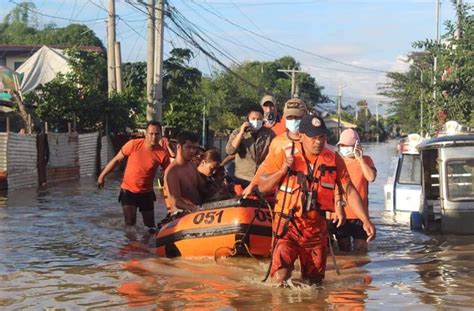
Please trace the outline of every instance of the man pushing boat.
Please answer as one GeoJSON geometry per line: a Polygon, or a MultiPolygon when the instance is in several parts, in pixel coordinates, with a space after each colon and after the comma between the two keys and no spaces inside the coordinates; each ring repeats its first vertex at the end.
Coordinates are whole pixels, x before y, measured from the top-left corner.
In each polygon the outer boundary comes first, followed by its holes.
{"type": "Polygon", "coordinates": [[[126,226],[135,226],[137,207],[142,214],[144,225],[149,228],[150,233],[155,230],[154,208],[155,194],[153,188],[153,183],[155,176],[156,169],[160,166],[163,170],[167,168],[170,162],[167,151],[161,147],[159,143],[162,132],[161,124],[156,121],[149,121],[146,126],[145,138],[135,139],[128,141],[115,156],[105,167],[98,178],[97,183],[99,188],[103,188],[105,183],[105,178],[123,159],[128,158],[128,160],[120,190],[119,200],[122,204],[122,209],[126,226]]]}

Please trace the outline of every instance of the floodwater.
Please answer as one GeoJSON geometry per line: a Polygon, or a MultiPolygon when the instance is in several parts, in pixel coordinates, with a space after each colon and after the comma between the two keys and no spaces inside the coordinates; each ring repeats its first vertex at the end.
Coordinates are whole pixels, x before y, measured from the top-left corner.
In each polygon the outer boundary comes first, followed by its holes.
{"type": "MultiPolygon", "coordinates": [[[[383,211],[383,186],[395,143],[366,145],[366,152],[372,156],[378,168],[378,178],[370,187],[370,210],[378,231],[377,239],[371,243],[368,256],[336,256],[342,275],[336,275],[330,256],[325,280],[322,288],[305,286],[289,289],[275,288],[268,283],[261,283],[269,262],[247,258],[220,259],[215,263],[213,258],[185,259],[156,258],[141,241],[146,242],[143,226],[135,232],[125,232],[120,207],[117,201],[119,179],[109,179],[105,190],[97,190],[92,179],[49,186],[46,190],[38,191],[34,189],[15,191],[0,195],[0,310],[55,310],[134,309],[139,310],[162,309],[202,309],[211,310],[266,309],[284,310],[293,309],[381,309],[386,310],[395,309],[474,309],[474,236],[430,236],[409,231],[408,215],[395,215],[383,211]]],[[[162,204],[156,211],[158,220],[164,215],[162,204]]],[[[295,279],[300,273],[294,272],[295,279]]]]}

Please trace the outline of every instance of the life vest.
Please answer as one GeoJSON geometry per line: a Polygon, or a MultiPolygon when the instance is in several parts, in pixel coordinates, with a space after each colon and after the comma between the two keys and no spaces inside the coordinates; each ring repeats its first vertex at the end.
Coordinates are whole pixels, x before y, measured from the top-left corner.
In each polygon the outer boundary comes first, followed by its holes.
{"type": "Polygon", "coordinates": [[[286,215],[292,214],[296,217],[304,219],[315,219],[319,217],[324,217],[325,211],[334,211],[334,193],[338,190],[336,180],[337,173],[336,166],[335,153],[325,147],[319,155],[315,163],[309,163],[305,157],[300,143],[296,143],[293,156],[294,162],[290,171],[280,183],[277,192],[277,201],[275,210],[286,215]]]}

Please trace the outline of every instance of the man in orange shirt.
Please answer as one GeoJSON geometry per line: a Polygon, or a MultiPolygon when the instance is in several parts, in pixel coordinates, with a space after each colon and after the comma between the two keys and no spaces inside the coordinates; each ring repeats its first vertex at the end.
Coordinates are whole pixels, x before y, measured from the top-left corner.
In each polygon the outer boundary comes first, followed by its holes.
{"type": "Polygon", "coordinates": [[[120,191],[119,200],[122,204],[122,209],[126,226],[134,226],[136,223],[136,213],[138,208],[142,214],[144,224],[152,234],[155,229],[154,207],[155,195],[153,188],[153,183],[155,176],[156,170],[160,165],[162,170],[166,169],[170,162],[167,152],[159,144],[162,131],[160,122],[155,121],[148,121],[146,129],[145,138],[134,139],[127,142],[110,162],[105,167],[98,178],[97,183],[99,188],[103,188],[105,183],[105,177],[123,160],[127,157],[128,159],[120,191]]]}
{"type": "Polygon", "coordinates": [[[276,136],[280,135],[286,131],[285,118],[281,118],[278,114],[276,106],[276,102],[273,96],[270,95],[266,95],[261,98],[260,105],[262,107],[264,114],[264,127],[272,129],[276,136]]]}
{"type": "MultiPolygon", "coordinates": [[[[358,192],[362,200],[363,206],[367,214],[369,213],[368,208],[368,182],[374,182],[377,172],[373,161],[370,156],[363,155],[362,148],[359,143],[359,137],[356,131],[352,129],[347,129],[342,132],[338,143],[337,144],[339,154],[342,156],[350,176],[351,180],[358,192]]],[[[362,223],[354,212],[351,204],[347,204],[345,209],[346,213],[346,222],[338,228],[331,228],[335,233],[338,244],[340,250],[349,252],[353,248],[354,252],[366,253],[368,251],[367,236],[362,227],[362,223]]]]}
{"type": "Polygon", "coordinates": [[[302,278],[312,283],[320,284],[324,278],[327,257],[328,231],[325,215],[325,211],[333,209],[335,192],[342,190],[353,207],[354,212],[362,221],[369,240],[375,238],[375,229],[363,207],[360,197],[350,180],[346,167],[341,157],[325,147],[328,132],[323,119],[317,116],[305,115],[302,119],[299,127],[300,137],[300,142],[294,142],[282,152],[269,154],[265,161],[265,170],[260,177],[258,185],[261,192],[267,192],[277,188],[277,192],[273,228],[276,238],[272,254],[271,275],[274,282],[283,285],[291,276],[295,261],[299,257],[301,264],[301,270],[302,278]]]}

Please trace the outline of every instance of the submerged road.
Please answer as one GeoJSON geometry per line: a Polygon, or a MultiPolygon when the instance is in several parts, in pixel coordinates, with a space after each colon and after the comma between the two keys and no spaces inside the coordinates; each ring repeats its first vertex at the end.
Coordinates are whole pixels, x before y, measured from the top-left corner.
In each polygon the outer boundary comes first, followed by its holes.
{"type": "MultiPolygon", "coordinates": [[[[45,190],[30,189],[10,192],[0,197],[0,310],[57,308],[70,310],[119,309],[192,309],[199,308],[227,310],[260,308],[282,310],[301,308],[309,309],[360,308],[383,310],[412,309],[474,309],[474,236],[432,236],[409,231],[408,215],[394,215],[383,210],[383,189],[390,159],[395,154],[395,142],[365,145],[367,154],[372,156],[378,169],[378,178],[370,187],[370,211],[378,230],[377,239],[371,244],[368,256],[336,256],[343,273],[337,276],[329,259],[327,276],[323,288],[317,289],[305,286],[293,289],[281,289],[259,282],[265,274],[268,261],[258,261],[250,258],[222,259],[216,263],[211,259],[177,259],[155,258],[142,243],[134,241],[143,237],[143,227],[138,227],[138,232],[125,232],[120,205],[117,201],[119,179],[108,180],[106,190],[98,191],[92,178],[58,185],[51,185],[45,190]]],[[[166,211],[160,202],[156,209],[157,219],[161,219],[166,211]]]]}

